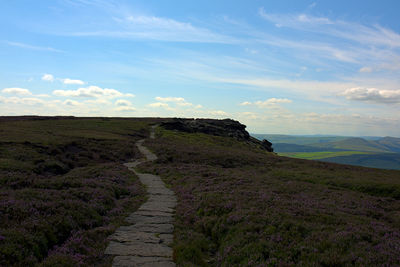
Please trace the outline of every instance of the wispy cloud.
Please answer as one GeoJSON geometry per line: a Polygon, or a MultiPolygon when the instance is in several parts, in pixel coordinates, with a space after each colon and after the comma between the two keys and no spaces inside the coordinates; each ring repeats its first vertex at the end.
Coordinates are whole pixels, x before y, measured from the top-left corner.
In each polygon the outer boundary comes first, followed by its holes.
{"type": "Polygon", "coordinates": [[[344,62],[353,63],[364,65],[373,65],[380,69],[400,69],[398,62],[400,56],[398,49],[400,46],[400,34],[390,29],[381,26],[377,24],[368,25],[355,22],[341,20],[337,20],[326,17],[313,16],[309,14],[275,14],[267,13],[264,8],[260,8],[258,13],[260,17],[272,23],[277,27],[290,29],[302,33],[307,32],[310,37],[313,41],[300,40],[290,35],[284,37],[270,36],[261,37],[261,41],[267,44],[277,46],[312,52],[314,56],[328,58],[344,62]]]}
{"type": "Polygon", "coordinates": [[[4,43],[10,46],[18,47],[20,48],[33,50],[40,51],[59,52],[57,53],[64,52],[64,51],[50,47],[37,46],[24,43],[18,42],[4,41],[4,43]]]}
{"type": "Polygon", "coordinates": [[[141,15],[128,15],[130,16],[118,17],[114,17],[113,20],[114,25],[111,25],[110,30],[104,30],[94,29],[91,31],[76,31],[63,34],[67,35],[74,36],[96,36],[114,38],[120,38],[146,40],[168,41],[175,42],[188,42],[211,43],[235,43],[239,41],[236,38],[215,32],[206,28],[195,26],[192,23],[179,21],[169,18],[141,15]]]}
{"type": "Polygon", "coordinates": [[[338,38],[350,40],[362,44],[375,45],[379,45],[391,47],[400,47],[400,35],[397,33],[391,30],[376,24],[369,26],[358,23],[341,20],[335,20],[325,17],[318,17],[307,14],[272,14],[266,13],[264,9],[260,7],[259,14],[262,18],[274,23],[277,27],[285,27],[303,31],[314,32],[323,35],[329,35],[338,38]]]}
{"type": "Polygon", "coordinates": [[[285,104],[292,103],[292,100],[290,100],[286,98],[270,98],[264,101],[258,101],[252,102],[246,101],[241,103],[240,105],[243,106],[252,106],[252,105],[256,106],[260,108],[267,108],[280,104],[285,104]]]}
{"type": "Polygon", "coordinates": [[[157,101],[164,102],[185,102],[185,99],[181,97],[157,97],[155,98],[157,101]]]}

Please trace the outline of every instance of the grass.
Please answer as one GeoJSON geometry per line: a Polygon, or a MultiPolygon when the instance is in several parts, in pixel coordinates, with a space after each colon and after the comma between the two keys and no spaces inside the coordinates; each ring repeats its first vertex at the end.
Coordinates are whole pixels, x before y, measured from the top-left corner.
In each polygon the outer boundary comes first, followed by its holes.
{"type": "Polygon", "coordinates": [[[136,176],[120,163],[142,156],[134,145],[137,140],[148,136],[149,124],[156,121],[151,119],[82,118],[2,117],[0,121],[0,266],[109,266],[112,259],[104,254],[108,236],[120,225],[128,214],[138,208],[145,199],[145,189],[136,176]]]}
{"type": "Polygon", "coordinates": [[[388,265],[395,266],[400,264],[400,172],[359,167],[281,157],[249,146],[245,149],[243,144],[232,139],[159,130],[157,140],[147,140],[146,144],[160,157],[156,162],[142,165],[143,170],[159,174],[177,194],[178,202],[175,219],[174,246],[174,259],[179,266],[281,266],[294,265],[317,266],[345,266],[349,265],[368,266],[388,265]]]}
{"type": "Polygon", "coordinates": [[[289,152],[279,153],[279,155],[284,156],[303,159],[314,160],[322,159],[327,158],[334,157],[347,156],[365,154],[371,154],[373,153],[358,151],[322,151],[320,152],[289,152]]]}

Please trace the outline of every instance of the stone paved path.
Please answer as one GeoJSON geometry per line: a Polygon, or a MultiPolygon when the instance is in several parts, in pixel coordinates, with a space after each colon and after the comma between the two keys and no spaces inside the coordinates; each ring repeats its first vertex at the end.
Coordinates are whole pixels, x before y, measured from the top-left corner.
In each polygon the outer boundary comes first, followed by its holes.
{"type": "MultiPolygon", "coordinates": [[[[173,240],[173,215],[177,200],[174,194],[170,189],[166,188],[160,177],[155,175],[137,172],[134,168],[140,163],[157,159],[158,157],[141,144],[145,141],[140,139],[136,144],[141,153],[146,157],[146,160],[139,160],[129,163],[124,164],[139,177],[141,182],[147,187],[148,199],[137,211],[133,213],[126,219],[132,225],[119,227],[114,234],[108,238],[111,240],[104,254],[115,255],[112,266],[148,266],[163,267],[176,266],[172,259],[172,249],[170,246],[173,240]]],[[[152,127],[150,138],[154,139],[154,127],[152,127]]]]}

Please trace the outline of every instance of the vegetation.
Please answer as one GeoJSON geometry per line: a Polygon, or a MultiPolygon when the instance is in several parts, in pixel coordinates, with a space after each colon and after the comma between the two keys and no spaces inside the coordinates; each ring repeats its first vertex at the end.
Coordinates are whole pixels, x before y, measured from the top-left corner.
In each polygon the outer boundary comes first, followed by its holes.
{"type": "Polygon", "coordinates": [[[310,136],[290,135],[268,134],[251,134],[256,138],[262,140],[262,139],[266,139],[273,143],[273,144],[278,143],[285,143],[290,144],[305,145],[332,142],[339,141],[347,139],[349,137],[335,136],[310,136]]]}
{"type": "MultiPolygon", "coordinates": [[[[348,265],[371,266],[381,265],[396,266],[400,263],[400,171],[382,170],[283,157],[229,137],[213,136],[200,133],[185,133],[158,129],[156,140],[147,139],[146,143],[160,158],[156,161],[139,166],[145,171],[159,174],[178,195],[174,237],[174,259],[179,266],[267,266],[279,265],[334,266],[348,265]]],[[[149,125],[160,121],[155,119],[53,118],[0,118],[0,266],[108,266],[112,259],[104,255],[108,236],[123,222],[123,218],[145,201],[145,191],[135,175],[128,171],[121,163],[141,156],[133,143],[148,135],[149,125]]],[[[362,157],[372,155],[357,153],[350,157],[362,157]]],[[[332,151],[336,153],[350,153],[354,152],[332,151]]]]}
{"type": "Polygon", "coordinates": [[[388,169],[395,169],[400,170],[400,138],[388,137],[378,138],[380,137],[371,137],[367,139],[361,138],[336,137],[300,136],[271,135],[254,135],[259,138],[270,137],[276,142],[273,145],[274,149],[279,155],[297,158],[316,160],[369,167],[388,169]],[[289,143],[281,143],[283,142],[291,142],[289,143]]]}
{"type": "Polygon", "coordinates": [[[94,265],[99,266],[109,264],[111,259],[104,256],[107,238],[123,221],[124,217],[139,206],[145,200],[145,191],[135,175],[120,163],[141,156],[134,145],[135,141],[148,135],[148,125],[152,120],[126,119],[95,119],[24,117],[12,118],[2,117],[0,121],[0,266],[83,266],[94,265]]]}
{"type": "Polygon", "coordinates": [[[347,265],[370,266],[386,265],[395,266],[400,264],[400,180],[400,171],[382,170],[287,158],[263,151],[253,147],[244,149],[243,144],[233,139],[198,134],[193,134],[160,130],[158,139],[145,141],[147,145],[160,156],[158,161],[142,165],[143,170],[160,174],[176,193],[178,197],[174,238],[174,256],[178,266],[265,266],[270,265],[343,266],[347,265]]]}
{"type": "Polygon", "coordinates": [[[296,158],[306,159],[313,160],[329,158],[333,157],[348,156],[356,155],[361,154],[369,154],[368,152],[352,151],[325,151],[321,152],[293,152],[279,153],[279,155],[284,156],[296,158]]]}

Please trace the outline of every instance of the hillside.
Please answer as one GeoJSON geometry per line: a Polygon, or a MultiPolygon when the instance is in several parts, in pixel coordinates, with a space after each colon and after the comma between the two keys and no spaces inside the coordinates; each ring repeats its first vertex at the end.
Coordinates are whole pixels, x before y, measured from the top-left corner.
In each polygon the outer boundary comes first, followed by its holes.
{"type": "Polygon", "coordinates": [[[122,163],[132,158],[137,158],[141,155],[134,145],[135,141],[148,135],[148,126],[153,120],[96,118],[50,117],[0,117],[0,266],[108,266],[113,259],[104,255],[104,250],[107,244],[107,238],[132,210],[136,210],[145,199],[145,189],[136,176],[130,173],[122,163]]]}
{"type": "Polygon", "coordinates": [[[375,169],[282,157],[268,151],[267,141],[263,142],[251,138],[241,123],[230,120],[188,120],[149,119],[33,117],[7,117],[0,120],[0,266],[110,266],[112,258],[104,254],[109,235],[124,223],[124,218],[137,209],[146,199],[146,190],[135,175],[121,163],[142,157],[134,144],[137,140],[148,137],[150,125],[157,124],[155,139],[146,139],[144,145],[158,156],[158,160],[139,165],[140,172],[158,174],[178,198],[174,219],[174,260],[178,266],[237,266],[288,265],[331,266],[356,265],[362,266],[399,265],[400,243],[400,171],[375,169]]]}
{"type": "Polygon", "coordinates": [[[400,138],[388,137],[384,137],[384,138],[377,140],[377,143],[385,147],[389,150],[393,152],[400,153],[400,138]]]}
{"type": "Polygon", "coordinates": [[[289,135],[267,134],[250,134],[259,140],[266,139],[273,143],[273,144],[278,143],[285,143],[289,144],[306,145],[320,143],[324,143],[338,141],[347,139],[349,137],[333,136],[309,136],[289,135]]]}
{"type": "Polygon", "coordinates": [[[352,265],[400,265],[398,257],[400,240],[400,172],[286,158],[275,155],[233,139],[193,132],[192,133],[159,129],[156,140],[149,140],[145,143],[161,157],[154,164],[146,164],[142,169],[161,175],[176,193],[179,199],[176,213],[174,253],[178,266],[234,266],[289,265],[333,266],[352,265]]]}
{"type": "Polygon", "coordinates": [[[310,144],[310,146],[311,146],[328,149],[338,149],[349,150],[369,152],[376,152],[378,153],[391,152],[390,148],[375,141],[369,141],[362,138],[352,137],[354,138],[347,138],[343,140],[324,143],[320,143],[310,144]]]}
{"type": "Polygon", "coordinates": [[[271,137],[271,140],[275,141],[273,144],[274,151],[283,156],[305,159],[317,160],[331,162],[369,167],[388,169],[395,169],[400,170],[399,156],[400,148],[400,138],[388,137],[367,137],[363,138],[357,137],[337,137],[333,136],[329,137],[322,136],[298,136],[276,135],[253,135],[258,138],[265,137],[271,137]]]}

